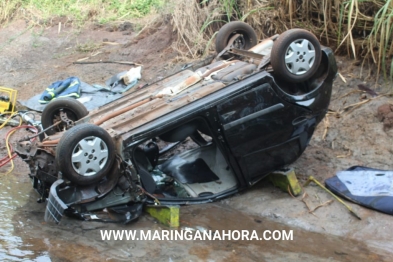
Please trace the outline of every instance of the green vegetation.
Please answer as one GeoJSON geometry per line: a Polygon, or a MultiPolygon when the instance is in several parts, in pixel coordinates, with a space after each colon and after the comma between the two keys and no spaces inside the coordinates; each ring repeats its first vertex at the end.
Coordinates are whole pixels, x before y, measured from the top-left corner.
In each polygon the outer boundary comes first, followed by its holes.
{"type": "Polygon", "coordinates": [[[96,19],[103,23],[119,20],[142,17],[159,8],[164,4],[164,0],[113,0],[109,1],[103,0],[26,0],[2,0],[0,4],[0,23],[6,22],[16,16],[21,16],[28,19],[39,20],[47,20],[57,16],[60,17],[66,17],[71,20],[81,23],[91,19],[96,19]]]}
{"type": "Polygon", "coordinates": [[[96,44],[98,43],[89,42],[91,43],[79,44],[77,45],[76,50],[79,52],[87,53],[91,53],[98,50],[101,46],[101,44],[96,44]]]}
{"type": "Polygon", "coordinates": [[[382,72],[385,77],[393,80],[393,0],[254,0],[109,0],[0,0],[0,24],[4,24],[16,17],[23,17],[34,24],[50,21],[54,17],[63,17],[77,25],[81,25],[88,20],[93,20],[102,23],[140,18],[152,13],[159,13],[162,21],[170,16],[173,25],[178,34],[178,39],[174,46],[184,57],[194,58],[206,54],[213,49],[212,45],[214,36],[220,26],[229,21],[240,20],[249,23],[257,32],[260,38],[282,32],[290,28],[299,27],[312,31],[320,40],[324,44],[334,49],[339,54],[345,53],[363,63],[373,63],[377,65],[378,73],[382,72]]]}
{"type": "Polygon", "coordinates": [[[378,72],[380,71],[380,67],[382,66],[382,70],[386,79],[387,75],[388,61],[389,57],[391,61],[390,68],[390,79],[393,80],[393,25],[393,0],[387,0],[385,4],[381,7],[377,13],[374,18],[374,24],[371,32],[368,37],[369,46],[370,50],[379,45],[378,57],[373,56],[374,62],[378,63],[378,72]]]}
{"type": "Polygon", "coordinates": [[[257,0],[206,0],[202,1],[180,1],[172,13],[174,24],[179,36],[176,48],[188,57],[194,57],[206,52],[202,49],[206,46],[211,49],[210,45],[212,41],[211,37],[223,21],[241,20],[247,22],[255,29],[260,38],[282,32],[290,28],[304,28],[313,32],[320,40],[324,44],[330,47],[340,54],[346,54],[365,64],[369,63],[377,65],[378,73],[382,72],[386,78],[393,80],[393,0],[269,0],[265,1],[257,0]],[[203,33],[198,35],[196,32],[203,33]]]}
{"type": "MultiPolygon", "coordinates": [[[[382,71],[386,79],[389,77],[393,81],[393,64],[392,60],[393,52],[393,34],[392,30],[393,18],[393,0],[322,0],[318,1],[304,0],[300,1],[292,0],[279,0],[276,7],[288,12],[291,25],[296,25],[293,21],[300,21],[319,38],[325,44],[336,50],[337,53],[346,54],[354,58],[363,64],[367,62],[376,64],[378,74],[382,71]]],[[[279,14],[280,20],[287,22],[288,18],[283,13],[279,14]]]]}

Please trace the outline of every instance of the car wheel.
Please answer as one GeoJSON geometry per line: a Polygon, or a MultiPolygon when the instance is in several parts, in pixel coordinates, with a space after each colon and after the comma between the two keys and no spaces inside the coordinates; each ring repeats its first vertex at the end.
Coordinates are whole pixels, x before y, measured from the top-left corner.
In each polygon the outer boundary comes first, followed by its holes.
{"type": "Polygon", "coordinates": [[[230,22],[224,25],[219,31],[217,35],[215,44],[216,46],[216,52],[219,53],[227,46],[231,38],[237,34],[242,35],[236,39],[233,44],[235,48],[245,50],[249,49],[257,44],[257,36],[253,28],[249,25],[243,22],[237,21],[233,21],[235,22],[230,22]]]}
{"type": "MultiPolygon", "coordinates": [[[[44,109],[41,118],[42,127],[45,129],[51,126],[62,119],[60,117],[61,110],[67,114],[67,118],[73,121],[76,121],[84,117],[89,113],[83,104],[73,98],[58,98],[47,105],[44,109]]],[[[47,135],[52,135],[58,132],[66,130],[66,125],[63,123],[61,123],[55,127],[48,129],[46,132],[47,135]]]]}
{"type": "Polygon", "coordinates": [[[79,185],[88,185],[99,181],[109,172],[115,159],[115,147],[111,137],[103,128],[89,123],[82,123],[84,124],[77,125],[71,129],[65,132],[60,140],[56,149],[56,163],[60,172],[69,180],[79,185]]]}
{"type": "Polygon", "coordinates": [[[280,35],[273,45],[271,55],[271,64],[274,70],[274,74],[289,82],[301,82],[307,80],[313,76],[318,69],[321,59],[321,47],[319,41],[311,32],[301,29],[291,29],[280,35]]]}

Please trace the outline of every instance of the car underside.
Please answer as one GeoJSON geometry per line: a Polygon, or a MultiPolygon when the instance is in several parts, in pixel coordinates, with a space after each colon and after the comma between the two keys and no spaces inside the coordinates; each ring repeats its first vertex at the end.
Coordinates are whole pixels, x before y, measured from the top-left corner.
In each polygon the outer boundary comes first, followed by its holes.
{"type": "Polygon", "coordinates": [[[326,114],[337,69],[333,53],[329,48],[321,46],[313,34],[301,29],[293,29],[257,43],[252,28],[241,22],[231,22],[219,30],[216,42],[217,56],[212,63],[193,70],[186,69],[142,89],[136,90],[89,113],[78,101],[71,99],[57,99],[47,105],[42,115],[43,132],[18,142],[16,152],[29,166],[33,186],[40,195],[39,201],[47,203],[45,220],[59,222],[63,214],[89,220],[130,222],[140,216],[143,204],[186,204],[210,202],[233,194],[254,184],[273,171],[283,168],[292,163],[300,156],[307,146],[317,125],[326,114]]]}

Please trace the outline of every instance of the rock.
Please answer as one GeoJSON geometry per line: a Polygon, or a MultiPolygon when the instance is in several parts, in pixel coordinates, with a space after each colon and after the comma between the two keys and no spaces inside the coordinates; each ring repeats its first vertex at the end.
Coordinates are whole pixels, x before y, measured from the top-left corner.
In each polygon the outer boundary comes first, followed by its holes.
{"type": "Polygon", "coordinates": [[[393,127],[393,105],[389,104],[385,104],[378,107],[377,112],[377,117],[379,121],[383,122],[385,130],[393,127]]]}
{"type": "Polygon", "coordinates": [[[386,114],[383,122],[384,126],[385,129],[389,129],[393,127],[393,112],[389,112],[387,115],[386,114]]]}
{"type": "Polygon", "coordinates": [[[130,22],[127,21],[119,25],[118,29],[120,30],[118,31],[132,31],[134,27],[134,25],[130,22]]]}
{"type": "Polygon", "coordinates": [[[118,29],[114,26],[110,25],[106,27],[105,30],[109,32],[113,32],[117,30],[118,29]]]}

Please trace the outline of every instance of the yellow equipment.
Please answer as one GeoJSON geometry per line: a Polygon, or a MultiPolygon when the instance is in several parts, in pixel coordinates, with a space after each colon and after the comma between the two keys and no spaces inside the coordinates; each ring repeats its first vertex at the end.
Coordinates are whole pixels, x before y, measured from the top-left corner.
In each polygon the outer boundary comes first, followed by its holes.
{"type": "Polygon", "coordinates": [[[289,168],[291,169],[283,170],[285,169],[272,172],[269,176],[270,181],[272,182],[274,186],[279,187],[282,191],[287,192],[290,190],[292,195],[297,196],[302,192],[302,189],[297,179],[296,174],[293,168],[289,168]]]}
{"type": "Polygon", "coordinates": [[[16,90],[9,88],[4,87],[0,87],[0,113],[9,112],[14,113],[15,109],[16,102],[17,96],[17,90],[16,90]]]}
{"type": "Polygon", "coordinates": [[[145,205],[144,210],[144,211],[148,213],[153,217],[157,219],[160,223],[164,225],[172,228],[175,227],[179,227],[179,212],[180,206],[176,205],[172,206],[160,205],[145,205]]]}

